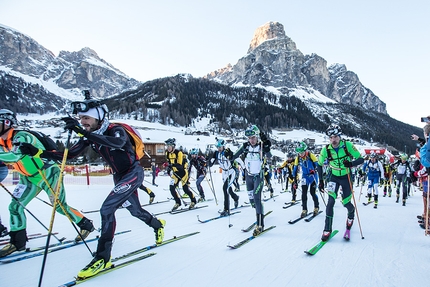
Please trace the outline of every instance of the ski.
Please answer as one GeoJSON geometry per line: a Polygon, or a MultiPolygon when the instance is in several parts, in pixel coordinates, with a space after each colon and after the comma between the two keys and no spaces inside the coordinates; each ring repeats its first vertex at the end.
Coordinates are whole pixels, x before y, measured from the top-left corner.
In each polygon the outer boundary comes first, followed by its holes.
{"type": "MultiPolygon", "coordinates": [[[[254,228],[257,223],[256,220],[255,222],[251,224],[251,225],[246,228],[242,229],[243,232],[248,232],[252,229],[254,228]]],[[[271,213],[272,213],[272,211],[268,211],[264,216],[265,217],[271,213]]]]}
{"type": "Polygon", "coordinates": [[[152,249],[163,246],[176,241],[195,235],[201,232],[193,232],[191,233],[186,234],[179,236],[175,236],[167,240],[164,240],[162,243],[158,244],[154,244],[140,248],[135,250],[119,256],[112,259],[112,263],[116,262],[116,261],[124,259],[141,253],[149,250],[152,249]]]}
{"type": "Polygon", "coordinates": [[[208,207],[208,205],[204,205],[202,206],[196,206],[193,208],[192,209],[186,208],[179,209],[172,211],[168,212],[171,214],[176,214],[185,212],[194,210],[202,208],[208,207]]]}
{"type": "Polygon", "coordinates": [[[184,212],[189,211],[195,210],[201,208],[208,207],[208,205],[203,205],[205,206],[195,206],[195,207],[191,209],[187,208],[183,208],[172,211],[172,210],[162,212],[158,213],[155,213],[154,216],[160,215],[163,214],[168,214],[168,213],[172,214],[176,214],[184,212]]]}
{"type": "Polygon", "coordinates": [[[300,200],[297,201],[293,203],[294,202],[285,203],[285,206],[283,206],[283,209],[286,209],[298,204],[300,200]]]}
{"type": "Polygon", "coordinates": [[[65,287],[74,286],[87,281],[91,279],[95,278],[101,275],[106,274],[112,271],[125,267],[142,260],[151,257],[155,255],[157,253],[149,253],[135,258],[116,264],[112,264],[112,266],[108,268],[101,270],[100,272],[93,276],[85,278],[77,278],[74,280],[61,285],[58,287],[65,287]]]}
{"type": "Polygon", "coordinates": [[[198,221],[202,223],[205,223],[215,220],[233,215],[242,212],[240,211],[234,211],[236,212],[232,212],[228,215],[229,214],[225,215],[220,215],[216,217],[211,218],[204,220],[200,220],[199,215],[197,215],[198,221]]]}
{"type": "Polygon", "coordinates": [[[241,247],[247,243],[248,243],[252,240],[256,238],[270,230],[276,227],[277,226],[271,226],[265,229],[259,234],[255,236],[253,235],[233,245],[226,245],[231,249],[237,249],[241,247]]]}
{"type": "Polygon", "coordinates": [[[270,200],[270,199],[274,199],[276,197],[280,195],[273,195],[273,196],[263,199],[261,200],[265,202],[266,202],[270,200]]]}
{"type": "Polygon", "coordinates": [[[310,222],[312,220],[317,216],[323,212],[321,211],[320,211],[316,214],[312,214],[312,216],[305,218],[306,223],[307,222],[310,222]]]}
{"type": "Polygon", "coordinates": [[[365,203],[367,202],[363,202],[364,207],[365,206],[370,205],[368,204],[375,202],[373,201],[368,201],[370,202],[365,203]]]}
{"type": "Polygon", "coordinates": [[[301,217],[301,216],[293,220],[288,221],[289,224],[294,224],[310,215],[314,213],[313,212],[309,212],[308,214],[303,217],[301,217]]]}
{"type": "MultiPolygon", "coordinates": [[[[153,205],[161,203],[169,202],[171,200],[169,199],[165,199],[167,200],[158,201],[151,203],[149,203],[141,205],[141,207],[150,206],[148,205],[153,205]]],[[[81,210],[81,213],[87,214],[90,213],[95,213],[101,211],[99,210],[93,210],[85,211],[81,210]]],[[[117,208],[119,209],[123,209],[122,205],[121,207],[117,208]]]]}
{"type": "MultiPolygon", "coordinates": [[[[0,261],[1,264],[6,264],[21,261],[27,259],[33,258],[39,256],[44,255],[45,251],[45,246],[42,246],[34,248],[28,249],[26,251],[13,254],[3,258],[6,258],[0,261]],[[20,257],[14,257],[20,255],[24,255],[20,257]],[[30,252],[32,254],[26,254],[30,252]]],[[[58,243],[52,244],[48,246],[48,253],[54,252],[83,244],[82,241],[77,242],[74,240],[70,240],[62,243],[58,243]]],[[[99,236],[90,239],[86,239],[85,242],[90,242],[98,240],[99,236]]],[[[115,233],[115,235],[118,235],[130,232],[132,230],[128,230],[124,231],[115,233]]]]}
{"type": "Polygon", "coordinates": [[[309,255],[315,255],[330,239],[338,233],[338,230],[333,230],[331,234],[330,235],[329,239],[326,241],[322,241],[322,240],[313,247],[310,249],[304,252],[309,255]]]}
{"type": "Polygon", "coordinates": [[[241,205],[237,207],[230,209],[232,210],[236,210],[242,208],[248,207],[252,205],[249,204],[245,204],[241,205]]]}

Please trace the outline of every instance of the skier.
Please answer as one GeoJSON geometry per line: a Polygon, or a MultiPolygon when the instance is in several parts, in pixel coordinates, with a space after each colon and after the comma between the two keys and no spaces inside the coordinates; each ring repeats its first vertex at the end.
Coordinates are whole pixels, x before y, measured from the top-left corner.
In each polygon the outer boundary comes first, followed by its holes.
{"type": "Polygon", "coordinates": [[[404,153],[400,155],[400,160],[397,160],[393,165],[392,163],[392,168],[395,169],[396,173],[397,184],[396,189],[396,203],[399,203],[400,193],[400,188],[402,185],[402,206],[406,206],[406,201],[408,194],[408,187],[410,180],[409,180],[412,171],[408,161],[408,155],[404,153]]]}
{"type": "Polygon", "coordinates": [[[325,192],[324,187],[323,172],[322,168],[326,159],[328,160],[328,165],[326,173],[327,186],[326,190],[329,196],[326,211],[326,216],[324,230],[321,239],[323,241],[327,241],[330,237],[332,230],[334,211],[334,206],[340,186],[342,189],[342,203],[348,211],[346,225],[346,232],[344,237],[349,237],[349,231],[353,225],[355,207],[351,202],[352,195],[350,178],[350,168],[362,164],[365,160],[361,157],[360,153],[352,143],[341,139],[342,130],[337,124],[331,124],[326,131],[327,136],[328,136],[331,143],[322,148],[318,161],[317,169],[319,178],[319,188],[321,192],[325,192]]]}
{"type": "Polygon", "coordinates": [[[387,162],[383,164],[384,172],[384,179],[385,177],[383,192],[384,192],[383,197],[386,197],[388,191],[388,196],[391,197],[392,191],[391,183],[392,173],[392,168],[390,163],[388,162],[387,162]]]}
{"type": "Polygon", "coordinates": [[[287,155],[287,159],[281,164],[280,169],[285,170],[288,175],[288,182],[286,179],[286,183],[285,192],[289,191],[288,190],[288,185],[291,184],[292,198],[291,202],[294,203],[296,202],[296,195],[298,184],[297,186],[298,180],[297,174],[296,177],[293,177],[293,171],[294,161],[295,155],[291,152],[290,151],[287,155]]]}
{"type": "MultiPolygon", "coordinates": [[[[370,155],[370,159],[363,164],[362,169],[363,171],[367,171],[368,186],[367,195],[369,204],[371,202],[372,194],[372,188],[374,192],[374,208],[377,208],[378,202],[378,184],[381,176],[381,174],[383,178],[384,173],[384,169],[381,162],[377,159],[377,157],[376,153],[372,151],[370,155]]],[[[382,179],[385,181],[385,178],[382,179]]]]}
{"type": "Polygon", "coordinates": [[[239,196],[234,192],[232,187],[234,183],[236,176],[236,171],[233,167],[234,160],[233,157],[233,153],[230,149],[225,147],[226,144],[224,139],[218,139],[215,145],[217,149],[209,160],[209,166],[212,167],[217,160],[219,165],[219,166],[222,171],[223,188],[224,202],[224,208],[220,215],[222,216],[226,216],[230,214],[230,207],[229,194],[234,201],[234,208],[237,208],[239,204],[239,196]]]}
{"type": "Polygon", "coordinates": [[[191,159],[189,163],[188,175],[189,174],[191,173],[191,168],[194,166],[196,170],[197,175],[196,176],[196,186],[198,191],[200,195],[200,197],[198,201],[199,202],[205,201],[205,196],[203,188],[201,184],[201,183],[204,179],[206,175],[206,160],[203,156],[199,156],[199,149],[195,148],[193,148],[190,152],[191,159]]]}
{"type": "Polygon", "coordinates": [[[313,215],[317,215],[319,211],[319,202],[318,197],[316,194],[316,185],[318,178],[316,174],[317,159],[315,155],[307,150],[307,146],[305,142],[301,142],[296,148],[296,152],[299,153],[294,162],[294,166],[292,176],[293,178],[297,178],[298,174],[298,169],[300,165],[302,174],[301,179],[302,197],[302,208],[301,217],[305,217],[307,214],[307,196],[308,186],[312,198],[314,203],[313,215]]]}
{"type": "MultiPolygon", "coordinates": [[[[88,265],[78,272],[77,278],[87,278],[95,275],[104,269],[112,267],[111,252],[116,225],[115,212],[121,206],[125,207],[132,215],[154,229],[157,244],[163,243],[165,220],[155,218],[147,211],[141,207],[137,190],[143,180],[143,170],[127,133],[121,125],[111,125],[108,119],[108,109],[106,105],[97,100],[91,98],[88,91],[84,91],[85,100],[81,102],[72,102],[73,114],[79,114],[80,122],[74,118],[70,117],[63,118],[66,124],[65,129],[73,131],[80,137],[79,141],[69,149],[68,158],[75,158],[89,146],[107,162],[112,170],[115,186],[109,193],[102,205],[100,210],[101,220],[101,233],[94,257],[88,265]]],[[[60,159],[64,156],[62,152],[45,152],[39,156],[46,158],[60,159]]],[[[40,153],[40,151],[29,149],[31,154],[40,153]]]]}
{"type": "Polygon", "coordinates": [[[191,202],[189,208],[190,209],[194,208],[196,204],[196,200],[193,194],[189,189],[189,185],[188,180],[189,176],[187,163],[182,151],[175,148],[176,144],[176,140],[174,138],[170,138],[165,141],[167,147],[165,153],[167,161],[166,163],[167,173],[171,176],[171,180],[169,189],[175,201],[175,205],[173,206],[172,211],[178,209],[181,205],[181,200],[176,190],[178,187],[179,183],[181,181],[183,190],[187,196],[191,199],[191,202]]]}
{"type": "MultiPolygon", "coordinates": [[[[5,109],[0,109],[0,159],[8,164],[13,164],[14,169],[20,173],[19,183],[16,187],[13,193],[15,198],[11,200],[9,207],[10,215],[10,243],[4,246],[0,251],[0,257],[6,256],[16,251],[25,250],[27,238],[26,229],[26,217],[24,212],[24,208],[42,189],[46,192],[52,204],[55,197],[53,193],[57,188],[58,179],[60,171],[60,167],[54,161],[50,160],[41,159],[37,153],[44,150],[43,144],[33,135],[26,131],[16,131],[14,127],[18,124],[16,116],[12,111],[5,109]],[[38,151],[30,156],[23,152],[23,146],[28,146],[38,151]]],[[[87,237],[94,229],[93,223],[77,210],[67,205],[65,196],[65,192],[62,180],[61,182],[58,198],[60,204],[57,207],[56,211],[63,215],[67,212],[68,217],[80,227],[80,236],[78,235],[75,240],[77,241],[87,237]]]]}
{"type": "Polygon", "coordinates": [[[255,236],[261,233],[264,229],[264,213],[261,199],[261,195],[264,183],[263,172],[264,174],[264,158],[271,158],[270,149],[271,143],[263,132],[262,133],[256,125],[252,125],[245,130],[245,134],[248,138],[247,142],[243,143],[241,147],[237,150],[232,159],[233,160],[237,159],[241,154],[245,154],[245,160],[244,167],[246,174],[246,187],[251,205],[255,208],[256,212],[257,223],[253,233],[255,236]]]}
{"type": "Polygon", "coordinates": [[[157,186],[158,186],[155,182],[156,177],[157,177],[160,170],[158,166],[154,163],[156,162],[152,162],[151,164],[152,178],[152,185],[157,186]]]}

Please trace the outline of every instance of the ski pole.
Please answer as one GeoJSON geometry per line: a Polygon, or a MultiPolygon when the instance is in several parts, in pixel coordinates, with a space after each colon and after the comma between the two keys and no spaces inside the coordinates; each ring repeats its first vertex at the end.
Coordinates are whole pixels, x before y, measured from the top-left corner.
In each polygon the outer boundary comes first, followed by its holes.
{"type": "Polygon", "coordinates": [[[68,152],[68,147],[70,143],[72,132],[72,130],[69,130],[66,144],[63,156],[62,163],[60,168],[60,172],[57,186],[56,191],[56,193],[54,193],[55,199],[53,203],[53,207],[51,216],[50,225],[48,230],[48,234],[44,253],[42,265],[40,275],[38,287],[41,287],[42,283],[43,275],[47,257],[49,244],[50,240],[50,236],[52,232],[54,221],[56,211],[56,207],[58,202],[57,198],[60,191],[60,188],[63,177],[63,173],[65,166],[67,158],[68,152]]]}
{"type": "MultiPolygon", "coordinates": [[[[350,185],[352,196],[354,202],[356,214],[357,216],[359,227],[362,239],[364,239],[364,238],[363,234],[360,220],[358,212],[358,207],[357,207],[355,198],[354,193],[351,182],[350,177],[350,173],[348,173],[347,176],[348,176],[348,180],[350,185]]],[[[350,168],[349,170],[351,171],[350,168]]]]}
{"type": "MultiPolygon", "coordinates": [[[[12,198],[14,200],[29,213],[32,217],[48,231],[50,230],[37,218],[37,217],[20,202],[18,198],[16,198],[0,181],[0,184],[2,187],[12,198]]],[[[60,239],[54,234],[51,235],[54,236],[55,239],[61,243],[66,238],[64,237],[60,239]]]]}
{"type": "Polygon", "coordinates": [[[212,189],[211,187],[215,200],[217,206],[218,204],[218,203],[214,187],[213,183],[212,174],[210,169],[210,165],[209,167],[210,181],[211,181],[212,189]]]}
{"type": "Polygon", "coordinates": [[[36,196],[35,198],[49,206],[52,207],[52,204],[46,201],[41,199],[36,196]]]}

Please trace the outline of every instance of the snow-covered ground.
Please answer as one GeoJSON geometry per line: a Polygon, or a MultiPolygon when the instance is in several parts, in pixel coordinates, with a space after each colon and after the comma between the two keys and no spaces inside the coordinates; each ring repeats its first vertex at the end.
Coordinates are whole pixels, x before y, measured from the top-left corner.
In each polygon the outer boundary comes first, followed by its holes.
{"type": "MultiPolygon", "coordinates": [[[[196,231],[201,233],[153,250],[158,254],[150,258],[85,282],[82,286],[235,286],[240,285],[257,286],[413,286],[425,284],[428,278],[426,268],[428,261],[429,239],[418,225],[416,215],[422,214],[423,204],[420,190],[412,193],[405,207],[395,203],[395,197],[381,197],[378,209],[363,205],[365,188],[355,187],[355,196],[364,240],[357,219],[353,225],[351,242],[346,242],[341,238],[345,228],[346,210],[338,199],[335,208],[334,228],[341,231],[316,255],[311,257],[302,252],[319,242],[324,224],[324,212],[311,222],[301,221],[293,225],[288,224],[289,220],[296,218],[301,212],[300,204],[283,210],[284,203],[291,200],[291,193],[280,193],[281,185],[273,180],[276,197],[264,203],[265,211],[273,211],[266,219],[266,227],[275,224],[276,228],[236,250],[229,250],[226,244],[234,244],[251,235],[240,230],[255,221],[255,211],[249,207],[241,209],[239,214],[202,224],[197,221],[197,214],[201,220],[217,216],[223,201],[221,175],[214,166],[212,173],[218,204],[213,200],[201,204],[209,207],[174,215],[164,214],[159,216],[167,221],[165,239],[196,231]]],[[[58,286],[70,280],[93,258],[87,248],[82,245],[48,254],[44,273],[42,286],[58,286]]],[[[98,209],[113,186],[110,176],[91,178],[91,185],[86,187],[84,178],[65,177],[68,204],[78,209],[86,211],[98,209]]],[[[116,257],[129,251],[154,243],[154,231],[124,210],[116,211],[117,231],[131,230],[131,232],[116,236],[112,256],[116,257]]],[[[184,136],[185,128],[164,126],[159,124],[128,120],[124,121],[138,128],[145,140],[159,142],[175,137],[178,144],[190,149],[196,147],[204,151],[208,144],[214,144],[216,135],[204,136],[184,136]]],[[[9,264],[0,264],[0,287],[37,286],[42,266],[42,255],[35,258],[9,264]]],[[[323,135],[304,130],[289,131],[273,131],[271,138],[299,141],[308,138],[314,138],[317,144],[327,144],[327,138],[323,135]]],[[[52,209],[40,200],[35,199],[26,207],[48,227],[52,209]]],[[[58,237],[75,238],[75,231],[66,217],[56,214],[53,232],[59,232],[58,237]]],[[[157,179],[158,187],[143,182],[155,192],[157,201],[166,200],[170,195],[168,189],[169,177],[160,175],[157,179]]],[[[8,205],[11,197],[4,191],[0,189],[0,213],[3,223],[8,224],[8,205]]],[[[171,201],[145,207],[153,214],[170,210],[175,202],[171,201]]],[[[27,233],[45,233],[43,227],[27,213],[28,224],[27,233]]],[[[27,247],[44,246],[46,242],[45,238],[28,241],[27,247]]],[[[101,226],[99,213],[87,213],[87,217],[94,221],[96,227],[101,226]]],[[[50,114],[42,116],[26,115],[17,118],[33,119],[60,117],[50,114]]],[[[241,185],[240,204],[248,200],[245,187],[241,185]]],[[[212,199],[213,195],[206,180],[203,184],[207,198],[212,199]]],[[[61,129],[45,128],[40,130],[54,136],[61,129]]],[[[142,205],[148,201],[148,195],[139,190],[142,205]]],[[[11,192],[14,188],[10,178],[4,182],[11,192]]],[[[204,129],[205,122],[201,121],[195,125],[195,129],[204,129]]],[[[272,151],[282,159],[285,155],[280,151],[272,151]]],[[[97,242],[90,242],[89,246],[93,252],[97,242]]],[[[38,198],[47,201],[47,196],[42,192],[38,198]]],[[[371,145],[357,146],[361,151],[371,145]]],[[[320,197],[320,207],[324,211],[324,204],[320,197]]],[[[311,198],[307,209],[313,209],[311,198]]],[[[195,190],[195,182],[191,180],[191,186],[195,190]]],[[[67,136],[63,133],[63,142],[67,136]]],[[[150,175],[144,179],[150,181],[150,175]]],[[[57,242],[53,237],[51,243],[57,242]]]]}
{"type": "MultiPolygon", "coordinates": [[[[354,187],[362,233],[366,238],[362,239],[357,219],[351,231],[352,238],[348,243],[341,238],[345,228],[346,210],[338,199],[335,208],[334,228],[341,231],[323,249],[313,257],[306,255],[303,251],[311,247],[319,241],[324,226],[324,213],[310,222],[301,221],[291,226],[288,221],[299,216],[301,209],[300,204],[283,210],[284,202],[290,201],[291,193],[279,193],[282,186],[273,180],[276,197],[264,203],[265,211],[273,211],[266,219],[266,227],[276,224],[276,228],[236,250],[230,250],[226,245],[236,243],[251,235],[240,230],[255,221],[254,209],[248,207],[240,209],[241,213],[203,224],[197,221],[197,214],[201,220],[217,216],[223,200],[220,174],[212,167],[212,175],[218,201],[209,201],[198,205],[208,205],[208,207],[175,215],[167,214],[158,216],[167,221],[165,239],[196,231],[201,233],[154,250],[155,256],[85,282],[82,286],[239,286],[417,286],[428,281],[426,268],[428,264],[430,240],[418,225],[416,215],[423,213],[421,191],[412,192],[405,207],[395,202],[395,197],[381,197],[378,209],[363,205],[366,188],[354,187]]],[[[82,245],[48,254],[44,273],[42,286],[58,286],[73,279],[77,272],[89,262],[92,257],[86,247],[82,245]]],[[[154,243],[154,231],[124,210],[116,211],[117,231],[132,230],[128,233],[117,236],[114,244],[112,256],[116,257],[124,253],[154,243]]],[[[37,286],[42,264],[42,255],[35,258],[9,264],[0,264],[1,287],[20,287],[37,286]]],[[[87,211],[99,208],[112,186],[108,175],[104,182],[87,186],[83,184],[66,184],[68,203],[77,209],[87,211]]],[[[48,227],[52,208],[35,198],[27,207],[48,227]]],[[[54,231],[69,239],[76,237],[74,229],[65,217],[57,214],[55,218],[54,231]]],[[[171,197],[168,191],[169,177],[160,175],[157,179],[158,187],[146,183],[156,194],[155,202],[171,197]]],[[[0,213],[4,223],[8,222],[8,205],[10,198],[6,192],[0,191],[0,213]]],[[[170,201],[145,207],[153,214],[169,210],[175,202],[170,201]]],[[[44,233],[44,228],[28,214],[28,233],[44,233]]],[[[28,241],[27,247],[44,246],[46,238],[28,241]]],[[[94,221],[95,226],[100,227],[99,213],[88,213],[87,217],[94,221]]],[[[248,199],[243,184],[239,193],[241,204],[248,199]]],[[[206,180],[203,185],[208,199],[214,197],[206,180]]],[[[148,195],[140,190],[141,204],[147,203],[148,195]]],[[[89,247],[95,251],[96,242],[90,242],[89,247]]],[[[40,193],[39,198],[47,200],[46,194],[40,193]]],[[[14,187],[8,183],[6,187],[12,191],[14,187]]],[[[312,199],[308,203],[308,209],[312,209],[312,199]]],[[[324,211],[324,204],[320,197],[320,205],[324,211]]],[[[195,182],[191,180],[191,186],[195,190],[195,182]]],[[[51,243],[57,242],[53,237],[51,243]]],[[[151,181],[148,175],[145,180],[151,181]]]]}

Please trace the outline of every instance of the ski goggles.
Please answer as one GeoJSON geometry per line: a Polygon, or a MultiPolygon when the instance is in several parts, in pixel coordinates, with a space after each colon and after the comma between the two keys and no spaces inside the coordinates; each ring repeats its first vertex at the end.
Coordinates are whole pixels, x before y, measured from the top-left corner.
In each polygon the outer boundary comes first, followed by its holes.
{"type": "Polygon", "coordinates": [[[101,102],[95,101],[86,101],[84,102],[73,102],[71,103],[72,111],[73,114],[76,114],[80,112],[86,112],[93,108],[101,107],[106,113],[107,111],[107,106],[104,104],[99,103],[101,102]]]}
{"type": "Polygon", "coordinates": [[[257,136],[254,130],[246,130],[245,132],[245,136],[248,137],[257,136]]]}
{"type": "Polygon", "coordinates": [[[338,128],[334,128],[332,129],[331,129],[326,132],[327,136],[331,137],[332,136],[339,136],[341,134],[338,128]]]}

